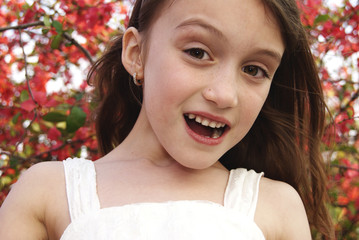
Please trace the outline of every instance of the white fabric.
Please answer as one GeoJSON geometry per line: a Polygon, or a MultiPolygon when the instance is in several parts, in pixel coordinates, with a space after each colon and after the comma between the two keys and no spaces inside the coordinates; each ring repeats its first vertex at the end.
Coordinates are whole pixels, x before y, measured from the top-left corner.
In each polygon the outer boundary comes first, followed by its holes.
{"type": "Polygon", "coordinates": [[[69,209],[70,216],[72,221],[83,215],[83,214],[91,211],[100,209],[100,204],[98,199],[97,194],[96,174],[93,162],[83,159],[75,158],[63,161],[64,167],[65,176],[66,184],[66,189],[68,201],[69,209]]]}
{"type": "Polygon", "coordinates": [[[107,208],[100,208],[97,192],[95,167],[92,161],[81,159],[66,159],[64,163],[66,185],[71,222],[62,235],[61,240],[116,240],[132,240],[136,239],[143,240],[171,240],[212,239],[261,240],[265,239],[261,230],[254,222],[254,215],[257,203],[259,182],[263,173],[258,174],[252,170],[241,169],[231,170],[230,175],[225,193],[224,206],[213,202],[200,200],[194,201],[173,201],[158,203],[139,203],[107,208]]]}

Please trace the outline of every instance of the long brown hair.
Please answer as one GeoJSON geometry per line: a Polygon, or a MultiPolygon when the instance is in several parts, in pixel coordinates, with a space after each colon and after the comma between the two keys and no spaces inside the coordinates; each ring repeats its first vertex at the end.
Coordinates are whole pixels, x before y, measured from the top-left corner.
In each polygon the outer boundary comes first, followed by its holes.
{"type": "MultiPolygon", "coordinates": [[[[228,169],[242,167],[255,170],[259,172],[263,171],[267,177],[286,182],[295,188],[299,193],[305,205],[311,227],[316,229],[329,239],[334,238],[329,214],[325,205],[327,200],[325,167],[319,148],[323,132],[325,111],[325,105],[321,85],[310,49],[306,33],[301,24],[299,13],[295,0],[263,0],[267,9],[274,14],[281,30],[286,47],[281,63],[276,73],[267,99],[259,115],[251,129],[245,138],[221,157],[220,162],[228,169]]],[[[105,155],[125,139],[133,127],[141,108],[142,90],[134,85],[121,61],[122,43],[122,35],[118,35],[110,44],[105,53],[95,64],[90,71],[88,80],[93,80],[98,98],[98,106],[95,114],[97,134],[100,152],[105,155]]],[[[134,6],[128,27],[136,27],[139,32],[147,32],[167,0],[137,0],[134,6]]]]}

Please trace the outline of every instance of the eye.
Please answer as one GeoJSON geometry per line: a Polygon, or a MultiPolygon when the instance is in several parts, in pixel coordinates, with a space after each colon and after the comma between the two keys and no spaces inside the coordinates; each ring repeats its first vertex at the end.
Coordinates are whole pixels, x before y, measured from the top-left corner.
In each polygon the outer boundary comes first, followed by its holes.
{"type": "Polygon", "coordinates": [[[243,72],[245,72],[247,74],[257,78],[269,78],[269,74],[263,69],[257,66],[253,65],[249,65],[242,68],[243,72]]]}
{"type": "Polygon", "coordinates": [[[195,58],[198,59],[208,59],[210,58],[208,53],[204,50],[200,48],[193,48],[183,51],[185,52],[190,55],[190,56],[195,58]]]}

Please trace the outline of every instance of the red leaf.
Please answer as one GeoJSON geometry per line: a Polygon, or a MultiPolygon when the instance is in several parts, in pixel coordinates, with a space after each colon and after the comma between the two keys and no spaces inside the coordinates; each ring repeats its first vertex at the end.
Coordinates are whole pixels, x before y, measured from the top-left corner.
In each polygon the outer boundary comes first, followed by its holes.
{"type": "Polygon", "coordinates": [[[58,101],[54,99],[49,100],[45,105],[44,103],[44,107],[54,107],[58,105],[58,101]]]}
{"type": "Polygon", "coordinates": [[[30,100],[27,100],[21,103],[21,108],[29,112],[30,112],[34,109],[36,108],[36,104],[35,103],[32,99],[28,99],[30,100]]]}
{"type": "Polygon", "coordinates": [[[354,201],[359,198],[359,187],[353,187],[351,188],[350,188],[347,195],[348,195],[348,199],[352,201],[354,201]]]}
{"type": "Polygon", "coordinates": [[[37,91],[33,91],[33,93],[35,100],[39,105],[43,105],[47,103],[47,97],[45,92],[37,91]]]}
{"type": "Polygon", "coordinates": [[[359,171],[359,165],[357,164],[353,164],[349,165],[350,169],[351,167],[352,169],[347,170],[345,174],[346,177],[351,179],[359,176],[359,172],[356,170],[354,169],[358,169],[359,171]]]}
{"type": "Polygon", "coordinates": [[[48,132],[47,137],[51,140],[58,140],[59,138],[60,136],[61,138],[61,133],[56,127],[52,127],[48,132]]]}
{"type": "Polygon", "coordinates": [[[3,173],[6,175],[14,175],[16,173],[14,169],[10,168],[9,168],[3,173]]]}
{"type": "Polygon", "coordinates": [[[349,203],[349,199],[347,197],[343,196],[338,196],[338,199],[337,200],[339,205],[347,205],[349,203]]]}

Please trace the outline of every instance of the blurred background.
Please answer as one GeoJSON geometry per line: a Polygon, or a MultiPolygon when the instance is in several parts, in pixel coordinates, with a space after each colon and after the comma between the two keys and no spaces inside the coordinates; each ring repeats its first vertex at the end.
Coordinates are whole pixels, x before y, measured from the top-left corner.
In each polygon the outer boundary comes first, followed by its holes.
{"type": "MultiPolygon", "coordinates": [[[[0,0],[0,206],[20,173],[35,163],[43,161],[60,161],[72,156],[82,157],[95,160],[99,157],[91,113],[94,107],[91,102],[92,90],[85,80],[91,63],[100,57],[109,39],[125,29],[131,9],[132,1],[92,0],[0,0]]],[[[359,39],[358,35],[359,9],[358,0],[301,0],[298,4],[302,12],[302,21],[308,32],[312,43],[312,51],[315,57],[329,109],[322,147],[323,155],[328,164],[328,190],[332,203],[328,206],[335,225],[337,239],[359,239],[359,138],[359,39]],[[331,135],[335,144],[329,144],[331,135]]],[[[313,233],[313,239],[322,239],[319,234],[313,233]]]]}

